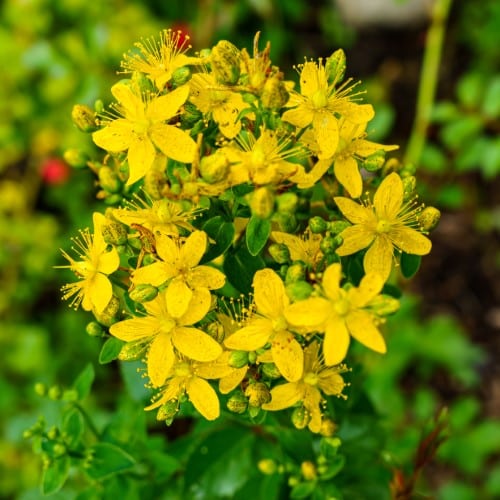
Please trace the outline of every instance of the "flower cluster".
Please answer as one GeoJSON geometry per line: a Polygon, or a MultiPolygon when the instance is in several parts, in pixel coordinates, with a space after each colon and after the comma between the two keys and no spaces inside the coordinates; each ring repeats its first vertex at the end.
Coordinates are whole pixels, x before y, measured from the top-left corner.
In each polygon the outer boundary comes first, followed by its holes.
{"type": "Polygon", "coordinates": [[[191,56],[184,36],[166,29],[158,39],[145,40],[123,58],[122,70],[130,76],[111,87],[115,102],[106,110],[76,106],[73,119],[106,153],[101,162],[83,160],[75,154],[74,166],[88,166],[96,173],[100,189],[97,196],[109,206],[104,214],[94,213],[94,233],[83,232],[78,244],[78,260],[63,252],[78,280],[65,286],[63,298],[94,313],[95,319],[88,331],[99,332],[117,345],[116,356],[120,361],[143,360],[149,387],[155,391],[149,409],[157,409],[157,417],[170,423],[179,411],[188,412],[191,404],[208,421],[219,418],[222,399],[228,410],[256,421],[270,413],[290,408],[294,426],[328,433],[333,396],[343,396],[351,339],[380,354],[387,350],[381,325],[399,306],[386,284],[409,255],[417,258],[430,252],[431,244],[426,235],[439,217],[434,208],[417,206],[412,167],[385,160],[385,152],[397,149],[367,140],[366,126],[375,114],[372,105],[364,103],[357,83],[345,78],[345,55],[340,49],[324,60],[308,60],[297,67],[300,79],[298,88],[270,61],[270,45],[259,51],[257,34],[252,54],[224,40],[191,56]]]}

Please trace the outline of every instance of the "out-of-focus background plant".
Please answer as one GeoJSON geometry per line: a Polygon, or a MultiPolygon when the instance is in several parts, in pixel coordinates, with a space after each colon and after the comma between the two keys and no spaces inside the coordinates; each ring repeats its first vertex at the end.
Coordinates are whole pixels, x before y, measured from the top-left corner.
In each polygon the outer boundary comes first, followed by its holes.
{"type": "MultiPolygon", "coordinates": [[[[172,2],[114,0],[104,3],[75,0],[5,0],[0,7],[0,52],[3,63],[0,104],[0,344],[2,355],[0,387],[0,498],[39,499],[40,459],[22,435],[42,414],[49,425],[59,424],[61,405],[58,387],[70,387],[76,376],[99,357],[100,341],[86,334],[86,318],[60,302],[59,289],[65,278],[52,267],[61,263],[57,248],[78,228],[89,224],[96,193],[89,172],[68,167],[63,153],[70,148],[91,152],[91,142],[71,125],[71,107],[76,102],[92,105],[97,98],[107,97],[123,52],[142,36],[152,36],[165,27],[178,27],[190,33],[195,50],[225,38],[250,49],[256,29],[272,44],[272,57],[282,68],[345,48],[350,74],[362,80],[377,111],[370,138],[401,145],[403,156],[410,146],[432,2],[395,0],[373,12],[354,1],[323,2],[254,0],[231,1],[191,0],[172,2]]],[[[420,478],[417,490],[443,500],[489,499],[500,495],[500,375],[498,364],[500,317],[500,294],[498,234],[500,230],[500,131],[499,4],[494,0],[471,2],[455,0],[443,22],[443,53],[426,138],[417,152],[422,199],[442,210],[442,221],[433,235],[434,249],[409,287],[412,296],[387,326],[388,354],[383,357],[365,354],[363,379],[389,441],[372,443],[363,422],[352,422],[341,437],[358,443],[358,454],[377,445],[384,449],[387,470],[396,469],[406,480],[412,476],[411,465],[424,430],[444,406],[448,409],[448,437],[420,478]]],[[[127,450],[137,461],[147,462],[158,492],[176,472],[178,498],[189,493],[192,498],[230,498],[250,483],[259,484],[261,498],[280,497],[280,474],[265,475],[255,467],[259,457],[274,457],[272,448],[256,453],[256,438],[232,426],[221,432],[188,422],[166,429],[136,409],[143,395],[130,368],[115,363],[97,367],[91,398],[85,400],[97,423],[121,443],[134,436],[127,450]]],[[[76,475],[59,494],[59,498],[74,498],[89,484],[76,475]]],[[[301,467],[301,458],[290,452],[285,461],[304,483],[312,481],[301,467]]],[[[76,386],[85,396],[86,373],[76,386]]],[[[288,452],[297,444],[290,440],[288,452]]]]}

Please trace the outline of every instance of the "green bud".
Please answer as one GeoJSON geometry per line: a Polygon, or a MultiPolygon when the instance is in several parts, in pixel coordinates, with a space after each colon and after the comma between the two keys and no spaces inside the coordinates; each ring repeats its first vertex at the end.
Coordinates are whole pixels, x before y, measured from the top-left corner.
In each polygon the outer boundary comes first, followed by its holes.
{"type": "Polygon", "coordinates": [[[101,99],[97,99],[94,103],[94,110],[96,114],[99,114],[103,112],[105,108],[104,109],[104,104],[102,100],[101,99]]]}
{"type": "Polygon", "coordinates": [[[288,213],[282,213],[278,212],[273,214],[272,220],[278,224],[280,231],[290,233],[294,233],[297,227],[297,220],[294,214],[288,213]]]}
{"type": "Polygon", "coordinates": [[[144,358],[147,350],[148,344],[142,341],[138,341],[128,342],[123,345],[118,355],[118,359],[122,361],[132,361],[139,360],[144,358]]]}
{"type": "Polygon", "coordinates": [[[48,439],[52,440],[56,440],[60,435],[59,429],[55,426],[53,426],[47,431],[47,435],[48,439]]]}
{"type": "Polygon", "coordinates": [[[120,191],[122,187],[122,183],[116,172],[111,168],[107,166],[102,166],[98,171],[98,177],[100,186],[106,191],[110,193],[116,193],[120,191]]]}
{"type": "Polygon", "coordinates": [[[172,81],[174,86],[177,87],[181,86],[187,83],[191,78],[191,71],[189,67],[185,66],[177,68],[173,73],[172,76],[172,81]]]}
{"type": "Polygon", "coordinates": [[[175,417],[178,411],[178,400],[172,399],[163,405],[159,407],[156,418],[160,421],[165,421],[170,424],[175,417]]]}
{"type": "Polygon", "coordinates": [[[271,394],[266,384],[259,382],[250,383],[245,390],[245,394],[248,398],[248,402],[251,406],[259,408],[264,404],[271,401],[271,394]]]}
{"type": "Polygon", "coordinates": [[[270,245],[268,250],[272,258],[279,264],[284,264],[290,261],[290,253],[288,248],[285,244],[281,243],[274,243],[270,245]]]}
{"type": "Polygon", "coordinates": [[[416,186],[416,180],[415,176],[410,175],[403,178],[402,177],[403,189],[403,197],[405,201],[407,201],[411,198],[413,197],[416,186]]]}
{"type": "Polygon", "coordinates": [[[157,169],[153,168],[145,173],[144,179],[143,188],[146,193],[154,200],[159,200],[163,198],[164,191],[167,185],[167,180],[165,174],[157,169]]]}
{"type": "Polygon", "coordinates": [[[430,206],[423,209],[418,218],[419,223],[421,228],[426,231],[431,231],[436,228],[439,222],[441,214],[439,210],[434,207],[430,206]]]}
{"type": "Polygon", "coordinates": [[[256,363],[257,359],[257,353],[253,351],[249,352],[248,353],[248,363],[253,365],[254,364],[256,363]]]}
{"type": "Polygon", "coordinates": [[[220,40],[212,49],[210,59],[212,71],[217,82],[226,85],[232,85],[236,84],[240,75],[240,52],[237,47],[227,40],[220,40]]]}
{"type": "Polygon", "coordinates": [[[337,235],[338,234],[351,225],[349,222],[342,220],[338,220],[336,221],[332,221],[328,223],[328,228],[331,234],[337,235]]]}
{"type": "Polygon", "coordinates": [[[248,104],[250,104],[254,103],[257,99],[257,98],[254,94],[246,92],[242,94],[241,93],[243,101],[248,104]]]}
{"type": "Polygon", "coordinates": [[[264,363],[261,365],[262,373],[266,378],[271,379],[277,379],[281,378],[282,374],[281,373],[275,364],[276,363],[264,363]]]}
{"type": "Polygon", "coordinates": [[[129,293],[129,297],[134,301],[142,304],[143,303],[148,302],[154,299],[158,294],[158,289],[150,284],[137,284],[129,293]]]}
{"type": "Polygon", "coordinates": [[[227,177],[229,170],[229,162],[225,154],[218,152],[202,157],[200,161],[200,174],[205,181],[210,184],[222,181],[227,177]]]}
{"type": "Polygon", "coordinates": [[[299,199],[296,193],[288,192],[284,193],[277,197],[276,201],[278,210],[278,212],[286,214],[294,214],[297,210],[299,202],[299,199]]]}
{"type": "Polygon", "coordinates": [[[332,420],[328,418],[323,418],[321,423],[320,434],[324,437],[332,437],[335,433],[336,432],[338,427],[333,420],[332,420]]]}
{"type": "Polygon", "coordinates": [[[337,49],[326,61],[325,68],[329,84],[333,83],[337,84],[342,82],[344,78],[346,69],[346,59],[345,52],[341,49],[337,49]]]}
{"type": "Polygon", "coordinates": [[[382,150],[376,152],[364,159],[362,163],[362,167],[369,172],[375,172],[381,169],[385,162],[385,152],[382,150]]]}
{"type": "Polygon", "coordinates": [[[271,475],[277,472],[278,467],[275,461],[271,459],[263,459],[258,462],[258,468],[260,472],[266,475],[271,475]]]}
{"type": "Polygon", "coordinates": [[[107,327],[109,327],[117,321],[118,314],[120,310],[120,302],[118,298],[113,295],[105,309],[99,313],[93,308],[93,313],[98,322],[107,327]]]}
{"type": "Polygon", "coordinates": [[[54,400],[58,400],[61,398],[62,394],[62,390],[59,386],[55,385],[53,386],[51,386],[48,391],[48,395],[49,399],[54,400]]]}
{"type": "Polygon", "coordinates": [[[62,400],[68,402],[73,402],[78,400],[79,396],[78,391],[75,389],[72,388],[64,390],[62,397],[62,400]]]}
{"type": "Polygon", "coordinates": [[[135,70],[132,74],[130,79],[124,79],[120,81],[135,90],[135,89],[139,89],[140,92],[144,94],[154,92],[155,90],[153,83],[144,73],[135,70]]]}
{"type": "Polygon", "coordinates": [[[342,244],[342,240],[341,236],[337,235],[338,236],[327,236],[323,237],[320,243],[320,247],[321,251],[325,254],[333,254],[338,247],[342,244]]]}
{"type": "Polygon", "coordinates": [[[88,133],[96,131],[98,127],[96,120],[96,114],[92,109],[85,105],[74,105],[71,114],[73,123],[82,131],[88,133]]]}
{"type": "Polygon", "coordinates": [[[305,280],[305,276],[306,272],[305,265],[301,262],[296,262],[288,267],[285,279],[286,284],[294,283],[298,281],[301,281],[305,280]]]}
{"type": "Polygon", "coordinates": [[[121,203],[123,198],[121,194],[116,193],[114,194],[107,194],[104,198],[104,203],[109,206],[115,206],[121,203]]]}
{"type": "Polygon", "coordinates": [[[262,105],[266,108],[274,109],[278,109],[284,106],[289,101],[289,94],[283,81],[283,77],[281,73],[277,73],[266,80],[260,97],[262,105]]]}
{"type": "Polygon", "coordinates": [[[226,403],[227,409],[233,413],[242,414],[246,412],[248,405],[248,401],[245,395],[240,391],[238,391],[231,395],[226,403]]]}
{"type": "Polygon", "coordinates": [[[337,455],[338,450],[342,443],[338,437],[323,437],[320,442],[320,449],[322,454],[326,457],[333,457],[337,455]]]}
{"type": "MultiPolygon", "coordinates": [[[[211,49],[209,48],[205,48],[201,50],[200,51],[198,55],[200,59],[209,59],[211,54],[211,49]]],[[[208,62],[210,61],[206,61],[204,62],[208,62]]]]}
{"type": "Polygon", "coordinates": [[[273,214],[274,206],[274,193],[267,187],[260,187],[250,194],[250,206],[252,214],[262,219],[267,219],[273,214]]]}
{"type": "Polygon", "coordinates": [[[417,170],[416,165],[412,164],[405,164],[399,173],[401,177],[405,177],[409,175],[415,175],[417,170]]]}
{"type": "Polygon", "coordinates": [[[310,412],[306,408],[302,406],[303,407],[298,407],[293,410],[291,417],[291,421],[295,428],[300,430],[306,428],[309,423],[311,419],[310,412]]]}
{"type": "Polygon", "coordinates": [[[39,396],[43,397],[44,396],[47,394],[47,386],[43,383],[39,382],[35,384],[34,389],[35,393],[39,396]]]}
{"type": "Polygon", "coordinates": [[[55,458],[60,457],[61,457],[66,454],[67,450],[66,446],[64,444],[60,443],[56,443],[53,448],[53,453],[55,458]]]}
{"type": "Polygon", "coordinates": [[[316,467],[314,463],[310,461],[305,461],[301,463],[301,471],[302,475],[306,481],[312,481],[316,479],[317,475],[316,467]]]}
{"type": "Polygon", "coordinates": [[[207,325],[206,332],[215,340],[219,343],[222,343],[225,337],[224,327],[223,326],[220,322],[216,321],[213,322],[207,325]]]}
{"type": "Polygon", "coordinates": [[[63,156],[65,161],[73,168],[82,168],[86,167],[90,157],[83,152],[77,149],[73,148],[74,149],[69,149],[65,151],[63,156]]]}
{"type": "Polygon", "coordinates": [[[115,245],[123,245],[127,243],[128,239],[128,235],[126,227],[124,224],[117,222],[109,222],[102,227],[102,233],[104,241],[108,244],[115,245]]]}
{"type": "Polygon", "coordinates": [[[323,219],[322,217],[318,216],[313,216],[309,221],[309,227],[312,233],[317,234],[325,232],[328,228],[328,222],[323,219]]]}
{"type": "Polygon", "coordinates": [[[314,289],[313,289],[312,285],[305,281],[299,280],[300,281],[293,282],[286,285],[286,293],[289,298],[293,301],[298,301],[307,299],[312,293],[314,289]]]}
{"type": "Polygon", "coordinates": [[[89,336],[94,337],[101,337],[104,333],[104,331],[102,327],[98,322],[94,321],[90,322],[86,325],[86,332],[89,336]]]}
{"type": "Polygon", "coordinates": [[[249,353],[246,351],[232,351],[229,357],[229,365],[234,368],[241,368],[247,365],[249,361],[249,353]]]}

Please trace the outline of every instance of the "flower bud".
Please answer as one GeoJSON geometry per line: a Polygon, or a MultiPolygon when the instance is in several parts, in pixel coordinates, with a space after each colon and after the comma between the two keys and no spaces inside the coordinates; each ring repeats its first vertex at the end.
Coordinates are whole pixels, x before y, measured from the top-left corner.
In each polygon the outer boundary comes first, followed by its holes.
{"type": "Polygon", "coordinates": [[[245,390],[245,394],[248,398],[248,402],[251,406],[259,408],[264,404],[271,401],[271,394],[268,388],[265,384],[260,382],[250,383],[245,390]]]}
{"type": "Polygon", "coordinates": [[[154,200],[159,200],[163,198],[163,194],[166,186],[167,186],[167,180],[165,174],[157,169],[151,168],[145,175],[143,181],[143,188],[146,193],[154,200]]]}
{"type": "Polygon", "coordinates": [[[173,73],[172,76],[172,80],[174,87],[179,87],[187,83],[191,78],[191,71],[189,67],[185,66],[177,68],[173,73]]]}
{"type": "Polygon", "coordinates": [[[294,214],[297,210],[299,202],[299,199],[296,193],[288,192],[284,193],[277,197],[276,201],[277,203],[278,212],[286,214],[294,214]]]}
{"type": "Polygon", "coordinates": [[[249,353],[245,351],[232,351],[229,357],[229,365],[234,368],[241,368],[247,365],[249,361],[249,353]]]}
{"type": "Polygon", "coordinates": [[[266,378],[271,379],[277,379],[281,377],[282,375],[281,373],[275,364],[276,363],[264,363],[261,365],[262,373],[266,378]]]}
{"type": "Polygon", "coordinates": [[[325,68],[329,84],[335,83],[336,84],[341,83],[344,78],[346,69],[346,59],[345,52],[341,49],[337,49],[326,61],[325,68]]]}
{"type": "Polygon", "coordinates": [[[238,391],[230,396],[228,400],[226,406],[230,412],[238,414],[242,414],[246,412],[248,405],[248,401],[245,395],[240,391],[238,391]]]}
{"type": "Polygon", "coordinates": [[[286,294],[293,302],[307,299],[312,293],[314,289],[313,289],[312,285],[305,281],[300,280],[295,282],[287,284],[286,287],[286,294]]]}
{"type": "Polygon", "coordinates": [[[225,333],[223,325],[219,322],[215,321],[207,325],[206,332],[215,340],[219,343],[222,343],[225,337],[225,333]]]}
{"type": "Polygon", "coordinates": [[[102,166],[98,171],[98,177],[100,186],[106,191],[110,193],[116,193],[120,191],[122,187],[122,183],[117,174],[113,169],[107,166],[102,166]]]}
{"type": "Polygon", "coordinates": [[[98,322],[107,327],[109,327],[117,321],[117,317],[120,309],[120,302],[118,298],[113,295],[105,309],[99,313],[93,308],[93,313],[98,322]]]}
{"type": "Polygon", "coordinates": [[[281,73],[276,73],[265,81],[260,98],[262,104],[265,108],[278,109],[284,106],[289,101],[289,94],[283,81],[281,73]]]}
{"type": "Polygon", "coordinates": [[[439,222],[441,214],[439,210],[434,207],[430,206],[423,209],[418,218],[419,223],[421,228],[426,231],[431,231],[436,228],[436,227],[439,222]]]}
{"type": "Polygon", "coordinates": [[[250,194],[250,206],[252,214],[262,219],[267,219],[273,214],[274,206],[274,193],[267,187],[260,187],[250,194]]]}
{"type": "Polygon", "coordinates": [[[328,229],[328,222],[323,219],[322,217],[318,216],[313,216],[309,221],[309,227],[312,233],[317,234],[324,232],[328,229]]]}
{"type": "Polygon", "coordinates": [[[55,426],[52,426],[49,430],[48,428],[47,435],[48,439],[52,440],[56,440],[60,435],[59,429],[55,426]]]}
{"type": "Polygon", "coordinates": [[[98,322],[94,321],[90,322],[86,325],[86,332],[89,336],[94,337],[99,337],[103,335],[104,331],[102,327],[98,322]]]}
{"type": "Polygon", "coordinates": [[[284,264],[290,261],[290,253],[288,247],[284,244],[274,243],[270,245],[268,250],[271,256],[276,262],[280,264],[284,264]]]}
{"type": "Polygon", "coordinates": [[[400,304],[399,300],[391,296],[387,295],[379,295],[371,300],[369,304],[371,309],[379,316],[386,316],[394,313],[399,310],[400,304]]]}
{"type": "Polygon", "coordinates": [[[289,266],[286,273],[285,282],[287,285],[294,282],[301,281],[305,280],[305,265],[301,262],[296,262],[289,266]]]}
{"type": "Polygon", "coordinates": [[[337,235],[338,234],[351,225],[349,222],[342,220],[338,220],[336,221],[332,221],[328,223],[328,228],[331,234],[337,235]]]}
{"type": "Polygon", "coordinates": [[[138,284],[129,292],[129,296],[132,300],[141,304],[153,300],[158,294],[158,289],[150,284],[138,284]]]}
{"type": "Polygon", "coordinates": [[[216,153],[202,157],[200,161],[200,174],[205,181],[210,184],[219,182],[225,179],[229,171],[229,162],[226,156],[223,153],[217,152],[216,153]]]}
{"type": "Polygon", "coordinates": [[[408,201],[409,199],[413,197],[416,186],[416,180],[415,176],[407,176],[403,178],[402,177],[403,189],[403,197],[404,201],[408,201]]]}
{"type": "Polygon", "coordinates": [[[56,443],[53,448],[53,453],[55,458],[61,457],[66,454],[67,450],[66,446],[64,444],[60,443],[56,443]]]}
{"type": "Polygon", "coordinates": [[[65,151],[63,157],[67,164],[74,168],[83,168],[87,166],[87,162],[89,161],[89,157],[83,152],[77,149],[73,148],[65,151]]]}
{"type": "Polygon", "coordinates": [[[122,361],[131,361],[138,360],[142,359],[145,355],[147,348],[147,343],[140,341],[136,341],[134,342],[128,342],[123,345],[118,355],[118,359],[122,361]]]}
{"type": "Polygon", "coordinates": [[[49,399],[54,400],[58,400],[61,398],[62,394],[62,390],[59,386],[55,385],[53,386],[51,386],[48,391],[48,395],[49,399]]]}
{"type": "Polygon", "coordinates": [[[295,428],[300,430],[306,428],[309,423],[311,419],[310,412],[306,408],[302,406],[303,407],[298,407],[293,410],[291,417],[291,421],[295,428]]]}
{"type": "Polygon", "coordinates": [[[332,437],[336,431],[337,430],[337,426],[334,421],[328,418],[323,418],[321,423],[320,434],[324,437],[332,437]]]}
{"type": "Polygon", "coordinates": [[[297,227],[297,220],[295,216],[291,213],[282,213],[278,212],[273,215],[272,220],[278,224],[280,231],[290,233],[294,233],[297,227]]]}
{"type": "Polygon", "coordinates": [[[305,461],[301,463],[301,471],[302,475],[306,481],[312,481],[316,479],[317,475],[316,467],[313,462],[309,461],[305,461]]]}
{"type": "Polygon", "coordinates": [[[127,243],[128,239],[128,235],[127,231],[126,226],[118,222],[110,222],[102,226],[102,235],[104,240],[107,244],[116,245],[123,245],[127,243]]]}
{"type": "Polygon", "coordinates": [[[323,237],[320,243],[320,247],[321,251],[325,254],[333,254],[338,247],[342,244],[342,240],[341,236],[337,235],[338,236],[327,236],[323,237]]]}
{"type": "Polygon", "coordinates": [[[74,105],[71,114],[73,122],[81,131],[88,133],[96,131],[98,127],[96,120],[96,114],[92,109],[85,105],[74,105]]]}
{"type": "Polygon", "coordinates": [[[271,459],[263,459],[259,461],[257,465],[260,472],[266,475],[271,475],[277,472],[278,467],[275,461],[271,459]]]}
{"type": "Polygon", "coordinates": [[[47,386],[43,383],[39,382],[35,384],[34,389],[35,393],[39,396],[43,397],[44,396],[47,394],[47,386]]]}
{"type": "Polygon", "coordinates": [[[375,172],[379,170],[384,165],[385,159],[385,152],[382,150],[374,153],[365,158],[362,163],[362,167],[369,172],[375,172]]]}
{"type": "Polygon", "coordinates": [[[240,73],[240,52],[237,47],[227,40],[220,40],[212,49],[210,59],[212,71],[218,83],[229,85],[233,85],[237,83],[240,73]]]}
{"type": "Polygon", "coordinates": [[[178,411],[178,403],[174,398],[163,405],[159,407],[156,417],[158,421],[165,421],[168,425],[172,422],[176,415],[178,411]]]}

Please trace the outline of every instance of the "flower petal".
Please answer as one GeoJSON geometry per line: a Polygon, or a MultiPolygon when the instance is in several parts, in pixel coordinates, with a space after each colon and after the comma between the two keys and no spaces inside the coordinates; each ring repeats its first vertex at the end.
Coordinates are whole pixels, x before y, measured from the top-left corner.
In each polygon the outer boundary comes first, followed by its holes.
{"type": "Polygon", "coordinates": [[[422,255],[426,255],[431,251],[432,245],[431,241],[425,236],[416,230],[405,226],[401,226],[389,232],[389,238],[392,240],[393,244],[403,251],[409,254],[422,255]]]}
{"type": "Polygon", "coordinates": [[[306,61],[302,67],[300,75],[300,86],[301,94],[306,97],[312,97],[317,90],[321,89],[325,89],[329,86],[326,77],[325,72],[320,72],[317,64],[312,61],[306,61]]]}
{"type": "Polygon", "coordinates": [[[247,366],[237,369],[233,369],[230,374],[220,379],[219,384],[219,389],[222,394],[227,394],[237,387],[241,383],[245,376],[247,372],[247,366]]]}
{"type": "Polygon", "coordinates": [[[164,333],[160,333],[155,337],[148,350],[147,357],[147,363],[148,375],[153,386],[158,387],[163,385],[173,366],[175,361],[175,356],[170,335],[164,333]]]}
{"type": "Polygon", "coordinates": [[[340,236],[343,240],[341,246],[336,249],[336,253],[340,256],[350,255],[359,251],[369,246],[373,241],[375,237],[375,232],[365,225],[360,224],[348,227],[341,232],[340,236]]]}
{"type": "Polygon", "coordinates": [[[270,402],[262,405],[262,408],[266,410],[275,411],[281,410],[292,406],[303,398],[304,391],[303,384],[295,383],[286,383],[274,387],[271,391],[272,398],[270,402]]]}
{"type": "Polygon", "coordinates": [[[366,273],[375,273],[380,275],[385,282],[388,278],[392,269],[393,253],[393,246],[389,239],[386,235],[380,235],[375,238],[373,243],[365,254],[364,261],[364,269],[366,273]]]}
{"type": "Polygon", "coordinates": [[[150,284],[157,287],[159,286],[172,277],[171,269],[163,262],[159,261],[137,269],[133,272],[131,280],[135,284],[150,284]]]}
{"type": "Polygon", "coordinates": [[[304,354],[301,346],[290,332],[284,331],[275,334],[272,344],[271,349],[274,362],[285,379],[290,382],[296,382],[302,377],[304,364],[304,354]]]}
{"type": "Polygon", "coordinates": [[[347,354],[348,349],[350,342],[350,336],[347,327],[343,318],[331,317],[326,326],[323,345],[323,352],[326,366],[336,365],[342,362],[347,354]]]}
{"type": "Polygon", "coordinates": [[[204,265],[200,265],[193,268],[189,276],[189,280],[188,282],[191,287],[194,288],[204,287],[212,290],[221,288],[225,283],[225,275],[220,271],[210,266],[204,265]]]}
{"type": "Polygon", "coordinates": [[[106,307],[109,303],[113,294],[111,281],[103,274],[97,272],[90,282],[85,292],[96,311],[99,313],[103,312],[106,307]]]}
{"type": "Polygon", "coordinates": [[[333,263],[326,269],[323,275],[322,282],[322,286],[326,296],[333,301],[338,300],[339,296],[340,288],[340,284],[342,276],[342,266],[338,263],[333,263]]]}
{"type": "Polygon", "coordinates": [[[207,244],[207,236],[205,232],[197,230],[192,233],[186,240],[181,249],[179,258],[183,265],[190,269],[197,266],[206,250],[207,244]]]}
{"type": "Polygon", "coordinates": [[[312,110],[304,104],[300,104],[297,108],[287,110],[283,113],[282,120],[290,123],[301,129],[306,127],[312,123],[314,115],[312,110]]]}
{"type": "Polygon", "coordinates": [[[111,93],[120,105],[122,111],[127,120],[135,120],[144,116],[144,103],[141,97],[135,93],[133,91],[131,87],[122,83],[117,83],[111,87],[111,93]]]}
{"type": "Polygon", "coordinates": [[[133,132],[133,124],[127,120],[119,118],[113,121],[108,124],[103,128],[93,133],[92,138],[95,144],[106,151],[113,152],[119,152],[127,150],[135,134],[133,132]]]}
{"type": "Polygon", "coordinates": [[[224,345],[230,349],[249,351],[253,351],[264,346],[268,342],[269,338],[273,333],[273,329],[271,321],[267,319],[253,318],[248,323],[246,326],[238,330],[224,340],[224,345]]]}
{"type": "Polygon", "coordinates": [[[319,297],[313,297],[295,303],[287,307],[284,312],[284,315],[289,324],[298,327],[303,327],[310,331],[320,329],[322,324],[331,312],[331,306],[329,301],[319,297]]]}
{"type": "Polygon", "coordinates": [[[346,158],[340,158],[335,161],[334,166],[334,174],[340,184],[347,190],[351,197],[358,198],[362,195],[363,184],[362,179],[357,162],[351,155],[346,158]]]}
{"type": "Polygon", "coordinates": [[[164,121],[168,120],[174,116],[182,105],[186,102],[189,94],[189,85],[184,85],[177,88],[169,93],[151,100],[148,104],[146,114],[147,118],[153,122],[164,121]]]}
{"type": "Polygon", "coordinates": [[[156,249],[159,256],[169,267],[171,273],[171,277],[175,276],[176,272],[175,270],[179,259],[180,252],[179,247],[177,243],[178,241],[167,235],[162,233],[156,234],[156,249]]]}
{"type": "Polygon", "coordinates": [[[220,414],[220,405],[218,397],[215,391],[207,381],[198,377],[192,377],[187,385],[186,390],[190,400],[199,413],[208,420],[214,420],[218,418],[220,414]]]}
{"type": "Polygon", "coordinates": [[[155,336],[160,330],[161,325],[158,319],[150,316],[145,316],[121,321],[112,325],[109,330],[110,334],[119,339],[128,342],[147,338],[155,336]]]}
{"type": "Polygon", "coordinates": [[[393,172],[384,179],[378,188],[374,196],[373,201],[377,216],[380,219],[384,219],[388,221],[395,221],[403,203],[403,196],[404,194],[403,183],[400,177],[397,173],[393,172]]]}
{"type": "Polygon", "coordinates": [[[312,124],[315,138],[320,148],[320,150],[317,155],[319,160],[331,158],[336,152],[339,140],[339,127],[337,118],[333,114],[325,110],[322,112],[316,112],[314,115],[312,124]]]}
{"type": "Polygon", "coordinates": [[[115,248],[107,252],[102,253],[99,257],[97,267],[97,271],[100,273],[107,274],[107,275],[112,273],[118,269],[120,261],[120,258],[115,248]]]}
{"type": "Polygon", "coordinates": [[[318,385],[323,392],[328,395],[340,395],[346,384],[345,384],[344,380],[340,374],[336,369],[323,369],[319,374],[319,380],[318,385]]]}
{"type": "Polygon", "coordinates": [[[126,184],[128,186],[134,183],[145,175],[154,163],[156,152],[155,148],[150,139],[142,135],[140,136],[136,136],[129,146],[127,158],[129,166],[129,177],[126,184]]]}
{"type": "Polygon", "coordinates": [[[386,346],[384,338],[374,324],[374,316],[366,311],[358,310],[350,313],[346,319],[347,326],[353,338],[354,338],[370,349],[380,353],[386,353],[386,346]]]}
{"type": "Polygon", "coordinates": [[[354,308],[359,308],[363,307],[367,304],[380,293],[384,285],[384,281],[380,275],[375,273],[367,273],[362,279],[358,288],[351,288],[348,292],[349,301],[354,308]]]}
{"type": "Polygon", "coordinates": [[[391,151],[396,150],[400,147],[396,145],[384,145],[362,139],[356,140],[355,150],[356,154],[364,158],[381,150],[386,151],[391,151]]]}
{"type": "Polygon", "coordinates": [[[173,318],[180,318],[187,310],[193,295],[192,291],[182,279],[174,278],[169,284],[166,293],[166,302],[168,311],[173,318]]]}
{"type": "Polygon", "coordinates": [[[199,288],[192,291],[192,296],[187,309],[182,316],[178,318],[178,323],[182,325],[193,325],[204,318],[210,309],[211,305],[211,294],[207,289],[199,288]]]}
{"type": "Polygon", "coordinates": [[[284,284],[280,277],[272,269],[263,269],[256,272],[253,279],[254,295],[254,300],[257,307],[257,312],[268,318],[274,319],[281,316],[285,307],[289,302],[288,297],[286,296],[284,284]]]}
{"type": "Polygon", "coordinates": [[[348,220],[354,224],[376,224],[376,218],[372,210],[363,206],[348,198],[342,197],[334,197],[335,202],[342,213],[348,220]]]}
{"type": "Polygon", "coordinates": [[[210,336],[201,330],[194,328],[179,326],[172,329],[172,341],[175,347],[183,354],[191,359],[198,361],[212,361],[222,354],[222,347],[210,336]]]}
{"type": "Polygon", "coordinates": [[[194,161],[197,146],[193,140],[186,132],[171,125],[159,123],[152,126],[149,131],[151,139],[158,148],[168,157],[180,162],[186,163],[190,163],[194,161]]]}

